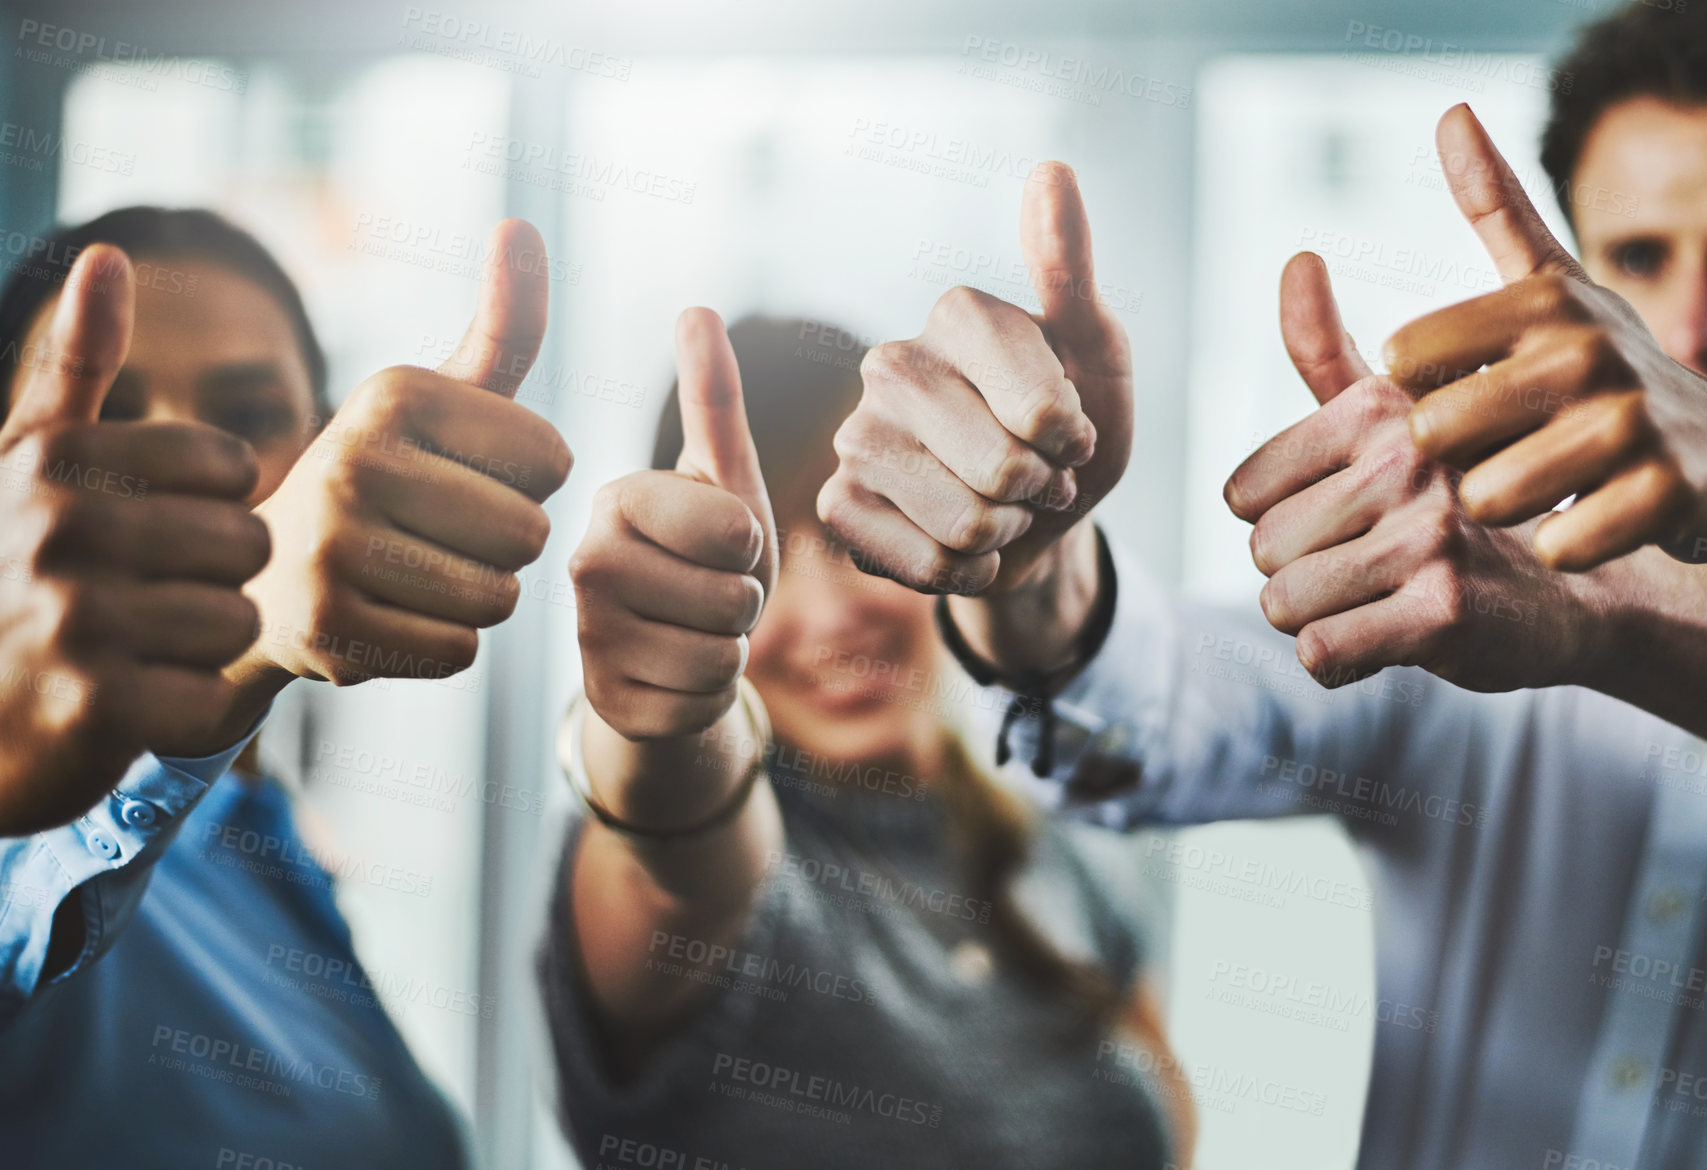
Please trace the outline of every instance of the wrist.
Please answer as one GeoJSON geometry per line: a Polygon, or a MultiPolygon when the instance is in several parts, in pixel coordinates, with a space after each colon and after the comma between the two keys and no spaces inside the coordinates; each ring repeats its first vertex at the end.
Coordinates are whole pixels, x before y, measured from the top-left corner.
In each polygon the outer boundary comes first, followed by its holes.
{"type": "Polygon", "coordinates": [[[1048,674],[1071,664],[1078,652],[1082,633],[1094,614],[1102,587],[1096,533],[1091,524],[1081,523],[1068,530],[1037,562],[1021,581],[998,593],[973,596],[952,595],[948,599],[949,613],[972,652],[1007,674],[1048,674]]]}
{"type": "Polygon", "coordinates": [[[1676,562],[1651,545],[1584,576],[1594,578],[1598,589],[1596,614],[1581,657],[1581,666],[1568,681],[1625,701],[1702,735],[1707,735],[1707,717],[1693,699],[1707,683],[1707,568],[1676,562]]]}
{"type": "MultiPolygon", "coordinates": [[[[760,716],[739,700],[710,727],[698,733],[632,740],[608,724],[587,702],[579,733],[581,745],[579,765],[588,796],[619,822],[639,829],[667,834],[714,818],[750,780],[753,768],[762,763],[769,739],[769,728],[759,726],[760,716]]],[[[563,758],[565,768],[578,766],[572,759],[563,758]]],[[[575,735],[566,718],[565,734],[575,735]]],[[[567,739],[560,738],[560,758],[567,739]]]]}
{"type": "Polygon", "coordinates": [[[252,729],[278,695],[296,676],[269,663],[264,666],[251,661],[252,650],[220,673],[228,687],[229,698],[223,709],[213,714],[205,729],[182,741],[148,745],[158,755],[187,758],[203,758],[219,754],[238,742],[252,729]]]}

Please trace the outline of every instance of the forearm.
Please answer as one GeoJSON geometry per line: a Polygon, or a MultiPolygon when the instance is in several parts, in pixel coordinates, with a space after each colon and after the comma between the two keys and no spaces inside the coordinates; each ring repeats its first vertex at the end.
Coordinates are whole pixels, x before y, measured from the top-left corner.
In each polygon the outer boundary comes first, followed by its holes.
{"type": "Polygon", "coordinates": [[[1607,601],[1601,637],[1577,681],[1666,720],[1697,736],[1707,737],[1707,599],[1707,567],[1679,563],[1652,546],[1604,567],[1607,601]]]}
{"type": "Polygon", "coordinates": [[[997,667],[1010,678],[1025,672],[1051,673],[1073,662],[1081,633],[1095,610],[1099,591],[1108,584],[1099,580],[1096,533],[1090,523],[1082,523],[1069,530],[1039,563],[1025,581],[1008,590],[971,597],[953,595],[949,601],[951,616],[974,653],[997,667]]]}
{"type": "MultiPolygon", "coordinates": [[[[781,817],[768,783],[761,776],[733,819],[685,838],[654,841],[621,833],[590,817],[568,876],[568,898],[591,998],[609,1028],[619,1061],[635,1062],[672,1033],[709,986],[689,976],[695,956],[709,972],[712,949],[733,947],[746,927],[754,894],[782,840],[781,817]]],[[[649,741],[627,741],[589,709],[583,729],[583,758],[594,797],[621,822],[651,828],[673,828],[699,824],[739,797],[744,779],[764,751],[739,703],[715,727],[700,735],[649,741]]]]}

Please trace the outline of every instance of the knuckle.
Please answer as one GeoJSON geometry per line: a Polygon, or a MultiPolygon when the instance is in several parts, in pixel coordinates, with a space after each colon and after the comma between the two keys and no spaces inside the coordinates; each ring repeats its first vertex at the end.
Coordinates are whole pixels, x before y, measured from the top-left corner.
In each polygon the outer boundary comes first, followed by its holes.
{"type": "Polygon", "coordinates": [[[606,562],[600,545],[590,535],[570,556],[568,566],[571,582],[578,592],[591,591],[607,581],[606,562]]]}
{"type": "Polygon", "coordinates": [[[999,535],[999,518],[989,506],[975,500],[967,503],[951,528],[946,543],[949,548],[962,553],[974,553],[987,551],[994,546],[999,535]]]}
{"type": "Polygon", "coordinates": [[[874,460],[883,450],[880,434],[884,430],[869,411],[856,411],[847,418],[837,430],[832,441],[833,449],[844,464],[861,465],[874,460]]]}
{"type": "Polygon", "coordinates": [[[385,484],[386,474],[380,461],[362,458],[359,441],[354,443],[340,442],[331,448],[328,457],[311,468],[305,468],[318,483],[319,489],[336,499],[344,501],[360,501],[385,484]]]}
{"type": "Polygon", "coordinates": [[[1381,417],[1392,418],[1402,418],[1408,415],[1414,404],[1414,399],[1401,387],[1388,378],[1377,376],[1373,376],[1362,380],[1362,384],[1366,384],[1365,393],[1378,405],[1381,417]]]}
{"type": "Polygon", "coordinates": [[[1041,380],[1026,393],[1018,426],[1017,437],[1028,442],[1035,442],[1061,429],[1072,422],[1077,413],[1074,401],[1076,394],[1063,378],[1041,380]]]}
{"type": "Polygon", "coordinates": [[[862,381],[869,386],[876,387],[887,385],[909,385],[915,381],[919,365],[916,359],[919,348],[914,341],[890,341],[879,344],[868,350],[861,362],[860,371],[862,381]]]}
{"type": "Polygon", "coordinates": [[[985,554],[983,558],[967,563],[965,556],[958,556],[943,546],[937,546],[918,562],[906,568],[899,576],[910,587],[922,592],[969,594],[979,592],[993,580],[1000,561],[995,554],[985,554]]]}
{"type": "Polygon", "coordinates": [[[1344,426],[1357,431],[1371,430],[1391,418],[1407,414],[1412,404],[1408,396],[1384,379],[1370,378],[1356,383],[1333,401],[1346,403],[1342,412],[1345,416],[1344,426]]]}
{"type": "Polygon", "coordinates": [[[1040,467],[1041,461],[1033,454],[1015,443],[1004,440],[1002,448],[989,465],[979,493],[1003,502],[1013,502],[1025,499],[1041,488],[1048,478],[1047,469],[1040,467]]]}
{"type": "Polygon", "coordinates": [[[416,418],[420,408],[420,395],[412,392],[412,384],[422,371],[409,366],[394,366],[382,370],[372,376],[358,388],[360,413],[370,422],[386,429],[405,425],[416,418]]]}
{"type": "Polygon", "coordinates": [[[1451,504],[1443,498],[1439,506],[1430,507],[1421,516],[1412,535],[1413,539],[1435,559],[1454,564],[1461,549],[1462,534],[1451,504]]]}
{"type": "Polygon", "coordinates": [[[1338,413],[1342,420],[1342,425],[1351,430],[1360,432],[1368,430],[1383,420],[1386,414],[1386,407],[1378,391],[1370,386],[1360,383],[1346,390],[1334,401],[1335,405],[1344,403],[1338,413]]]}
{"type": "Polygon", "coordinates": [[[1637,393],[1622,396],[1610,402],[1592,425],[1599,446],[1616,451],[1631,451],[1646,446],[1655,436],[1649,421],[1642,396],[1637,393]]]}
{"type": "Polygon", "coordinates": [[[938,299],[932,309],[931,318],[950,326],[960,325],[984,313],[988,302],[994,298],[966,285],[957,285],[944,292],[938,299]]]}
{"type": "Polygon", "coordinates": [[[1359,461],[1358,480],[1365,491],[1406,496],[1415,494],[1429,483],[1429,462],[1406,437],[1405,441],[1385,443],[1359,461]]]}
{"type": "Polygon", "coordinates": [[[819,520],[835,535],[850,543],[858,543],[850,539],[856,535],[857,501],[845,470],[837,470],[819,491],[816,502],[816,509],[819,520]]]}
{"type": "Polygon", "coordinates": [[[1419,629],[1426,631],[1437,631],[1454,629],[1463,623],[1472,611],[1466,598],[1467,591],[1458,573],[1449,566],[1436,566],[1418,573],[1413,582],[1413,607],[1419,629]]]}
{"type": "Polygon", "coordinates": [[[637,705],[624,686],[608,683],[589,674],[585,683],[588,700],[593,709],[606,724],[625,738],[632,740],[646,738],[649,734],[637,718],[637,705]]]}
{"type": "Polygon", "coordinates": [[[591,513],[596,525],[609,529],[621,525],[624,521],[629,490],[627,477],[603,484],[595,493],[591,502],[591,513]]]}
{"type": "Polygon", "coordinates": [[[1594,326],[1589,328],[1583,342],[1585,371],[1587,377],[1597,380],[1613,377],[1624,369],[1623,357],[1616,341],[1606,327],[1594,326]]]}
{"type": "Polygon", "coordinates": [[[1535,335],[1536,345],[1545,347],[1544,352],[1550,355],[1557,374],[1571,386],[1580,387],[1592,380],[1597,369],[1606,357],[1608,340],[1602,331],[1593,327],[1583,326],[1544,331],[1535,335]]]}
{"type": "Polygon", "coordinates": [[[309,598],[303,611],[309,628],[298,632],[301,636],[313,638],[341,631],[353,622],[357,607],[356,598],[350,590],[334,585],[317,589],[309,598]]]}
{"type": "Polygon", "coordinates": [[[1465,600],[1465,592],[1456,578],[1445,582],[1423,606],[1424,628],[1439,630],[1452,629],[1462,625],[1469,615],[1469,609],[1465,600]]]}
{"type": "Polygon", "coordinates": [[[1531,312],[1543,317],[1565,314],[1574,314],[1572,309],[1581,309],[1575,294],[1574,282],[1559,273],[1551,271],[1532,275],[1525,282],[1525,295],[1531,312]]]}

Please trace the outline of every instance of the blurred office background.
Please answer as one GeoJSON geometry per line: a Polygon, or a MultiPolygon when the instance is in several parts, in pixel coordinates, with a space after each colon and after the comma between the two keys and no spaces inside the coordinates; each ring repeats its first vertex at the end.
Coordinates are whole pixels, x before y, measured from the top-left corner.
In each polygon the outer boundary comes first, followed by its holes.
{"type": "MultiPolygon", "coordinates": [[[[1454,101],[1470,100],[1557,225],[1535,158],[1554,52],[1611,0],[1314,0],[1284,6],[1255,0],[986,0],[500,4],[327,0],[301,4],[57,1],[1,4],[0,265],[20,264],[43,226],[136,202],[213,206],[259,234],[300,282],[330,355],[335,399],[383,365],[439,362],[470,317],[484,234],[506,213],[538,223],[552,250],[552,334],[520,397],[560,426],[578,455],[574,478],[552,505],[556,531],[513,620],[488,637],[476,668],[458,681],[294,689],[268,733],[267,756],[295,778],[353,859],[428,877],[405,892],[349,880],[341,895],[362,952],[424,1064],[470,1117],[491,1167],[567,1164],[531,1089],[528,951],[538,924],[527,896],[556,855],[529,796],[562,784],[548,750],[553,724],[579,681],[567,563],[595,488],[642,464],[671,373],[672,320],[688,304],[831,321],[865,340],[913,335],[944,288],[964,282],[1027,304],[1016,234],[1021,183],[1031,162],[1060,157],[1077,167],[1094,226],[1098,275],[1131,335],[1137,362],[1137,444],[1129,473],[1101,520],[1164,580],[1196,596],[1249,605],[1260,582],[1219,487],[1240,458],[1313,405],[1287,365],[1276,328],[1276,277],[1289,254],[1310,246],[1329,256],[1351,331],[1369,354],[1403,320],[1494,286],[1491,267],[1446,195],[1432,151],[1433,122],[1454,101]],[[421,983],[479,995],[490,1016],[440,1010],[409,990],[421,983]]],[[[1368,886],[1338,827],[1317,822],[1191,830],[1182,868],[1149,841],[1134,841],[1150,875],[1177,1048],[1204,1082],[1200,1167],[1350,1167],[1375,1023],[1368,912],[1296,895],[1275,900],[1216,880],[1218,865],[1368,886]],[[1240,963],[1332,996],[1326,1017],[1290,1018],[1281,997],[1230,1007],[1213,996],[1240,963]],[[1212,1089],[1239,1076],[1294,1087],[1326,1100],[1319,1117],[1212,1089]]]]}

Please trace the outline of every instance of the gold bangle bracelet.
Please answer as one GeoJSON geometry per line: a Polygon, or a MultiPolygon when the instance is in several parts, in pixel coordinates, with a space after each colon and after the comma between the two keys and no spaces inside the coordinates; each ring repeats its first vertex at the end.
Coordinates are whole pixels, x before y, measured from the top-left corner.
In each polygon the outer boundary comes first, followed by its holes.
{"type": "Polygon", "coordinates": [[[559,727],[557,750],[559,762],[571,787],[594,818],[611,830],[627,837],[654,843],[673,842],[700,835],[733,820],[745,807],[759,777],[765,772],[771,729],[768,713],[756,688],[743,676],[738,683],[738,693],[757,745],[757,755],[729,800],[700,822],[678,828],[656,828],[631,824],[619,818],[601,803],[592,791],[585,765],[580,730],[589,704],[584,691],[572,701],[559,727]]]}

